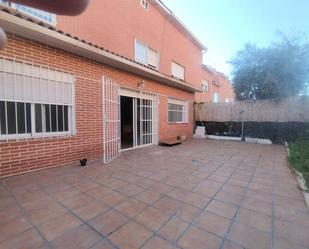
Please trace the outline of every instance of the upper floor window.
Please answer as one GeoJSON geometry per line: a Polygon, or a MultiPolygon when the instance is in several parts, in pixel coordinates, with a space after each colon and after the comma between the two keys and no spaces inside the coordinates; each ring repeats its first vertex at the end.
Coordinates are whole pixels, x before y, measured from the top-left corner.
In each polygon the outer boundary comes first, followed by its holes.
{"type": "Polygon", "coordinates": [[[148,47],[147,45],[140,42],[136,40],[135,43],[135,60],[138,62],[156,69],[160,68],[159,67],[159,54],[154,50],[148,47]]]}
{"type": "Polygon", "coordinates": [[[16,61],[0,58],[0,139],[14,139],[32,137],[67,135],[73,134],[74,127],[73,110],[74,96],[73,92],[74,86],[74,75],[58,71],[16,61]]]}
{"type": "Polygon", "coordinates": [[[18,10],[34,17],[52,25],[56,25],[56,15],[48,12],[32,8],[19,4],[11,3],[7,0],[0,0],[0,3],[8,5],[18,10]]]}
{"type": "Polygon", "coordinates": [[[168,122],[171,123],[184,123],[188,122],[188,102],[179,100],[172,99],[168,99],[168,122]]]}
{"type": "Polygon", "coordinates": [[[171,67],[171,75],[176,78],[184,81],[185,77],[185,68],[179,64],[174,62],[172,62],[171,67]]]}
{"type": "Polygon", "coordinates": [[[202,80],[201,89],[202,92],[208,92],[208,81],[204,80],[202,80]]]}
{"type": "Polygon", "coordinates": [[[147,0],[141,0],[140,2],[142,7],[147,10],[148,10],[149,6],[149,4],[147,0]]]}
{"type": "Polygon", "coordinates": [[[219,103],[220,99],[219,95],[216,91],[213,95],[213,103],[219,103]]]}

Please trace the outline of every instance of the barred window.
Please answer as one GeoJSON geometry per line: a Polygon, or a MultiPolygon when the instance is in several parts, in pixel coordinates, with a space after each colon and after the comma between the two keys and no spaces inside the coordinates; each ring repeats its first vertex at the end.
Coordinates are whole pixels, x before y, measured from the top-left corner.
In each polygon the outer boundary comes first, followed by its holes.
{"type": "Polygon", "coordinates": [[[168,102],[168,122],[173,123],[184,123],[188,122],[188,103],[184,101],[169,99],[168,102]]]}
{"type": "Polygon", "coordinates": [[[74,75],[25,63],[15,61],[8,59],[0,58],[0,139],[12,139],[16,138],[38,136],[63,135],[72,134],[74,130],[74,123],[73,108],[74,100],[73,96],[74,84],[74,75]]]}

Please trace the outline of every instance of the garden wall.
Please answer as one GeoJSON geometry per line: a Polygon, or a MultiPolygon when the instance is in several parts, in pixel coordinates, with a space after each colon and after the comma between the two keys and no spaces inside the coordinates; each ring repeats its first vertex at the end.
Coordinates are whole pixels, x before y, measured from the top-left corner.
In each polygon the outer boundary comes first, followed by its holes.
{"type": "Polygon", "coordinates": [[[195,105],[195,114],[196,124],[199,125],[205,126],[207,135],[231,136],[269,139],[274,143],[293,142],[298,138],[309,132],[309,96],[298,96],[276,101],[272,100],[254,101],[246,101],[230,103],[204,103],[195,105]]]}

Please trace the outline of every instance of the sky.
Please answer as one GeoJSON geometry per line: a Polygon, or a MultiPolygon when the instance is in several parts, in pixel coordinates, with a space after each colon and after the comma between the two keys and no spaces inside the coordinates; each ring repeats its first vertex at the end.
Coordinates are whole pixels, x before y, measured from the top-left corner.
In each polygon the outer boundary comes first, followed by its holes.
{"type": "Polygon", "coordinates": [[[227,63],[236,51],[240,50],[248,42],[253,43],[260,47],[266,46],[279,39],[279,32],[289,35],[300,33],[309,36],[309,0],[162,0],[166,5],[185,25],[208,49],[204,56],[204,63],[209,65],[230,76],[231,70],[231,66],[227,63]]]}

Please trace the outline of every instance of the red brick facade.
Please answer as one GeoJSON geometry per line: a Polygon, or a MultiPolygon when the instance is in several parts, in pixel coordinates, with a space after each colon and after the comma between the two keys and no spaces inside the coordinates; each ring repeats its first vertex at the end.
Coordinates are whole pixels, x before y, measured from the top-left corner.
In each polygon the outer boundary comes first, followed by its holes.
{"type": "Polygon", "coordinates": [[[102,76],[106,76],[118,82],[120,86],[138,90],[138,83],[142,80],[146,81],[145,90],[159,95],[159,126],[158,130],[160,139],[184,134],[188,136],[192,136],[193,128],[193,109],[194,94],[128,73],[52,48],[46,45],[11,35],[9,37],[8,44],[4,50],[0,52],[0,56],[4,56],[8,58],[13,58],[19,61],[28,62],[38,65],[46,66],[55,69],[60,69],[67,72],[75,74],[76,135],[65,137],[41,138],[4,141],[0,141],[0,177],[24,173],[36,170],[76,163],[83,157],[90,159],[98,159],[103,157],[103,128],[102,105],[102,76]],[[190,101],[189,122],[185,124],[168,124],[167,119],[167,98],[171,97],[190,101]]]}

